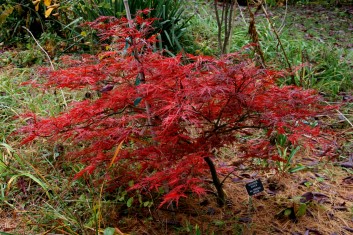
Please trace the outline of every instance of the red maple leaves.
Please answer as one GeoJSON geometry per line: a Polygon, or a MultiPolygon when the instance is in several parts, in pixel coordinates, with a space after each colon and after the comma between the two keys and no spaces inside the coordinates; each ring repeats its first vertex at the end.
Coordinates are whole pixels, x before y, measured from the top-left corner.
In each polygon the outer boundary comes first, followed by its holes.
{"type": "MultiPolygon", "coordinates": [[[[155,36],[144,37],[150,33],[151,20],[143,20],[140,16],[133,29],[128,27],[126,19],[118,19],[103,17],[90,24],[102,37],[103,42],[107,41],[113,50],[100,53],[94,56],[84,56],[78,61],[65,57],[64,61],[74,66],[49,73],[45,87],[51,86],[76,90],[88,88],[99,93],[97,99],[80,101],[72,103],[69,110],[54,117],[42,118],[30,113],[31,123],[18,131],[27,136],[22,143],[27,143],[37,137],[45,137],[55,141],[69,141],[74,145],[80,144],[86,146],[67,153],[72,158],[78,158],[87,163],[87,167],[75,176],[79,177],[86,173],[91,173],[96,169],[108,169],[117,147],[121,148],[114,160],[113,170],[109,169],[111,184],[121,186],[133,178],[135,185],[131,188],[143,191],[157,190],[161,187],[166,187],[171,190],[166,194],[162,203],[166,203],[186,196],[186,192],[203,193],[202,185],[205,175],[209,176],[209,169],[203,158],[213,156],[215,151],[225,145],[237,141],[237,135],[245,132],[249,134],[253,130],[262,129],[269,133],[274,132],[285,134],[292,143],[296,143],[305,136],[318,136],[320,132],[308,124],[314,116],[327,110],[314,90],[306,90],[293,86],[277,86],[276,81],[280,73],[257,68],[250,60],[238,54],[229,54],[219,59],[212,57],[187,55],[183,54],[175,57],[166,57],[160,52],[154,52],[155,36]]],[[[249,140],[245,155],[249,157],[276,157],[275,149],[268,140],[268,135],[264,135],[254,143],[249,140]]]]}

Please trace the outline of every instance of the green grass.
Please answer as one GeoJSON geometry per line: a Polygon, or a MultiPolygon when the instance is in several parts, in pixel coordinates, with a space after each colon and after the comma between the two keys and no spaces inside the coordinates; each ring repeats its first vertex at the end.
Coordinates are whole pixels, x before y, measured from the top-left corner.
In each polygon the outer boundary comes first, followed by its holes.
{"type": "Polygon", "coordinates": [[[57,95],[44,91],[36,90],[29,86],[22,86],[21,83],[33,79],[40,79],[36,73],[36,68],[20,68],[6,67],[0,75],[0,124],[2,128],[0,134],[0,205],[5,208],[9,208],[19,211],[24,211],[28,218],[32,218],[27,223],[32,224],[27,231],[40,232],[45,228],[49,230],[56,226],[64,231],[71,231],[70,234],[87,234],[87,231],[95,229],[87,225],[95,224],[91,222],[95,212],[92,208],[99,198],[99,190],[94,187],[89,188],[84,182],[77,181],[73,183],[69,179],[82,168],[79,164],[73,165],[63,163],[58,167],[54,149],[43,141],[21,148],[18,144],[18,138],[11,135],[15,129],[24,124],[22,120],[16,117],[28,111],[46,116],[54,115],[63,110],[67,101],[79,98],[80,94],[75,97],[59,90],[57,95]]]}
{"type": "MultiPolygon", "coordinates": [[[[305,14],[300,14],[301,9],[293,6],[290,6],[285,15],[285,8],[271,8],[267,10],[272,14],[271,18],[278,33],[291,65],[295,70],[295,83],[306,88],[313,88],[318,90],[328,96],[335,97],[342,91],[350,91],[353,87],[353,83],[352,79],[353,73],[351,66],[353,59],[353,54],[349,39],[353,37],[353,33],[346,30],[349,26],[350,16],[338,9],[328,9],[324,12],[322,7],[312,10],[307,10],[310,17],[305,14]]],[[[199,4],[194,7],[195,16],[191,19],[191,25],[188,29],[188,34],[194,38],[195,44],[191,51],[206,55],[217,54],[217,27],[211,3],[199,4]]],[[[261,47],[264,53],[266,63],[269,67],[277,69],[287,69],[288,67],[275,35],[272,28],[261,11],[256,17],[256,26],[259,34],[261,47]]],[[[241,8],[241,15],[239,10],[236,11],[238,15],[233,33],[231,47],[231,52],[238,51],[251,42],[247,34],[249,18],[246,8],[241,8]]],[[[283,79],[283,82],[288,83],[290,79],[283,79]]]]}

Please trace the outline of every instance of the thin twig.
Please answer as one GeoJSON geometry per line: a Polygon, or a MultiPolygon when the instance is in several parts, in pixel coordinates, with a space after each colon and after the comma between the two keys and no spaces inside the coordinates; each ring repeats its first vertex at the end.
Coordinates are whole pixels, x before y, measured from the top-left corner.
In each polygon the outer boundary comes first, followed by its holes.
{"type": "Polygon", "coordinates": [[[353,125],[351,121],[341,112],[339,110],[335,110],[350,124],[353,128],[353,125]]]}
{"type": "MultiPolygon", "coordinates": [[[[221,54],[222,49],[221,36],[222,20],[220,18],[217,5],[218,5],[218,0],[214,0],[214,8],[216,16],[218,30],[217,35],[218,43],[218,47],[221,54]]],[[[222,18],[223,20],[223,15],[222,18]]]]}
{"type": "Polygon", "coordinates": [[[294,84],[295,84],[295,78],[294,80],[293,70],[288,58],[278,33],[274,26],[272,21],[269,16],[265,7],[261,3],[262,10],[263,10],[268,21],[273,31],[274,32],[277,39],[278,43],[279,44],[284,56],[289,69],[289,71],[291,74],[291,83],[294,84]]]}
{"type": "Polygon", "coordinates": [[[235,12],[235,0],[224,1],[222,5],[221,16],[218,9],[218,0],[214,0],[214,4],[213,2],[217,23],[218,31],[217,35],[218,39],[218,46],[220,55],[228,53],[229,51],[231,40],[231,35],[233,31],[233,24],[235,12]],[[223,26],[224,24],[224,34],[222,39],[223,26]]]}
{"type": "Polygon", "coordinates": [[[230,52],[230,49],[232,41],[232,36],[234,27],[233,24],[235,20],[235,13],[236,7],[235,0],[233,0],[229,3],[231,4],[230,9],[228,22],[229,28],[228,27],[228,32],[225,32],[226,36],[225,45],[225,52],[228,53],[230,52]]]}
{"type": "Polygon", "coordinates": [[[239,4],[238,5],[238,1],[235,1],[236,4],[240,12],[240,14],[244,24],[247,25],[247,23],[245,19],[244,15],[239,4]]]}
{"type": "MultiPolygon", "coordinates": [[[[353,123],[341,112],[337,109],[336,110],[339,114],[339,115],[345,119],[350,125],[352,127],[353,127],[353,123]]],[[[329,103],[325,101],[325,103],[329,105],[329,103]]]]}
{"type": "Polygon", "coordinates": [[[30,30],[24,26],[21,27],[24,28],[32,37],[38,46],[45,54],[48,59],[52,69],[54,71],[55,69],[49,55],[48,54],[45,50],[39,43],[34,36],[30,30]]]}
{"type": "Polygon", "coordinates": [[[279,32],[280,34],[282,30],[283,30],[287,14],[288,8],[288,0],[286,0],[286,4],[285,13],[280,27],[279,28],[279,32]]]}
{"type": "MultiPolygon", "coordinates": [[[[30,30],[24,26],[21,27],[24,28],[32,37],[39,48],[43,51],[47,58],[50,64],[51,69],[52,69],[54,72],[55,68],[48,53],[45,50],[40,44],[36,38],[34,36],[30,30]]],[[[62,99],[63,97],[64,106],[67,107],[67,102],[63,92],[61,88],[59,90],[61,91],[62,99]]],[[[56,91],[55,92],[56,94],[56,91]]]]}
{"type": "Polygon", "coordinates": [[[230,177],[231,174],[235,172],[238,168],[236,166],[234,169],[227,174],[221,182],[222,187],[226,179],[230,177]]]}

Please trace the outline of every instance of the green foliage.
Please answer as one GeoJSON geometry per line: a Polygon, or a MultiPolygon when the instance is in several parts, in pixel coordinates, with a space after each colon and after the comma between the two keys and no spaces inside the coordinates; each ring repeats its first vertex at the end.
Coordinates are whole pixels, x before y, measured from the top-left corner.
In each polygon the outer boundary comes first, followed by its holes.
{"type": "MultiPolygon", "coordinates": [[[[35,64],[39,65],[42,64],[45,59],[43,53],[38,49],[33,48],[29,43],[27,48],[21,51],[6,51],[0,55],[0,67],[5,66],[11,64],[19,68],[22,68],[31,66],[35,64]]],[[[1,101],[1,96],[0,99],[1,101]]]]}
{"type": "Polygon", "coordinates": [[[15,8],[10,5],[5,5],[5,4],[0,6],[0,9],[2,13],[0,15],[0,26],[5,22],[7,17],[12,14],[12,13],[14,9],[15,8]]]}
{"type": "Polygon", "coordinates": [[[217,53],[217,24],[212,14],[209,14],[210,10],[211,9],[200,4],[196,4],[192,9],[188,9],[193,12],[198,12],[190,20],[190,24],[186,31],[186,37],[183,39],[187,41],[182,44],[186,45],[185,50],[193,54],[213,55],[217,53]],[[186,43],[191,41],[193,43],[186,43]]]}
{"type": "MultiPolygon", "coordinates": [[[[48,7],[43,1],[35,2],[24,0],[12,0],[8,1],[0,0],[0,8],[1,12],[0,17],[0,41],[6,46],[20,46],[29,42],[33,44],[33,41],[22,27],[28,28],[39,41],[46,51],[52,56],[65,52],[75,50],[88,50],[90,45],[96,45],[97,39],[91,34],[90,30],[84,31],[77,27],[82,23],[94,20],[100,16],[111,16],[120,17],[125,15],[125,10],[123,0],[103,0],[105,1],[95,0],[61,1],[60,6],[50,1],[55,8],[48,7]]],[[[154,33],[160,33],[161,43],[157,45],[157,49],[165,49],[173,53],[180,51],[183,47],[184,35],[189,19],[184,16],[183,1],[165,0],[160,1],[156,0],[130,0],[129,3],[131,12],[134,16],[138,10],[142,10],[147,8],[152,9],[147,17],[159,19],[154,22],[154,33]]]]}
{"type": "MultiPolygon", "coordinates": [[[[353,54],[349,47],[350,43],[348,39],[352,37],[350,31],[343,30],[349,27],[350,19],[348,15],[342,15],[339,10],[328,11],[323,14],[315,13],[315,9],[311,10],[305,8],[301,9],[294,6],[288,6],[287,12],[284,8],[269,9],[272,15],[272,20],[280,38],[287,55],[290,63],[295,71],[295,84],[307,88],[314,88],[329,96],[334,97],[341,92],[348,91],[353,88],[351,62],[353,59],[353,54]],[[305,14],[292,14],[290,8],[294,12],[303,11],[305,14]],[[327,18],[340,19],[339,20],[327,22],[327,18]],[[305,17],[306,13],[305,11],[312,15],[305,17]],[[328,34],[323,34],[323,32],[328,32],[328,34]],[[341,32],[338,34],[333,32],[341,32]]],[[[192,37],[195,43],[187,48],[197,54],[206,54],[204,55],[216,54],[217,50],[217,26],[215,17],[208,13],[213,11],[211,3],[194,5],[190,11],[196,12],[195,16],[191,19],[192,24],[187,30],[187,36],[192,37]]],[[[280,48],[275,34],[268,21],[264,16],[256,15],[257,29],[259,35],[261,47],[264,53],[267,66],[285,69],[289,68],[280,48]]],[[[231,52],[241,50],[247,53],[253,53],[250,47],[243,48],[250,43],[248,33],[248,21],[246,17],[247,12],[243,9],[238,10],[236,24],[233,34],[231,45],[231,52]]],[[[287,84],[291,82],[291,77],[281,80],[281,84],[287,84]]],[[[267,0],[268,3],[272,2],[267,0]]]]}
{"type": "Polygon", "coordinates": [[[0,42],[5,46],[15,46],[21,48],[27,47],[27,43],[34,44],[33,40],[26,30],[22,27],[25,27],[31,31],[35,38],[39,40],[44,49],[52,56],[59,53],[67,50],[82,42],[84,38],[76,28],[79,22],[77,19],[72,19],[74,15],[67,11],[69,2],[64,5],[59,7],[59,4],[54,4],[54,1],[34,1],[34,2],[27,0],[12,0],[8,1],[0,0],[0,9],[5,9],[0,16],[0,42]],[[62,6],[63,11],[60,10],[62,6]]]}
{"type": "MultiPolygon", "coordinates": [[[[24,26],[30,29],[35,36],[35,37],[39,37],[46,29],[45,19],[43,11],[36,11],[35,6],[32,1],[22,0],[12,0],[8,1],[0,0],[0,9],[4,9],[4,12],[1,14],[0,21],[1,28],[0,41],[5,42],[8,46],[17,42],[21,42],[22,38],[26,35],[26,32],[20,27],[24,26]]],[[[41,3],[38,7],[43,7],[41,3]]]]}
{"type": "MultiPolygon", "coordinates": [[[[129,0],[129,7],[132,15],[134,16],[138,10],[151,9],[151,12],[145,17],[158,19],[153,23],[154,30],[153,34],[160,33],[162,43],[156,48],[161,49],[166,49],[172,52],[176,52],[182,49],[181,41],[187,26],[188,19],[183,16],[184,10],[183,1],[167,0],[129,0]]],[[[125,8],[122,0],[106,0],[102,1],[98,0],[94,0],[90,1],[86,0],[80,0],[72,4],[72,10],[75,16],[81,16],[84,21],[92,21],[101,16],[113,16],[118,17],[125,16],[125,8]]]]}
{"type": "Polygon", "coordinates": [[[293,173],[300,170],[305,169],[305,167],[301,165],[298,165],[294,166],[293,163],[293,159],[296,154],[300,148],[300,146],[295,147],[293,146],[288,146],[288,140],[286,136],[282,134],[281,134],[277,136],[277,140],[276,143],[278,154],[282,161],[280,161],[276,162],[277,168],[281,173],[288,172],[293,173]]]}
{"type": "MultiPolygon", "coordinates": [[[[294,197],[289,201],[291,201],[291,205],[281,210],[276,216],[279,219],[285,219],[285,220],[289,219],[295,222],[298,222],[298,220],[306,215],[309,208],[312,204],[311,199],[307,201],[304,197],[307,193],[302,196],[294,197]]],[[[309,193],[307,194],[311,194],[313,193],[309,193]]]]}

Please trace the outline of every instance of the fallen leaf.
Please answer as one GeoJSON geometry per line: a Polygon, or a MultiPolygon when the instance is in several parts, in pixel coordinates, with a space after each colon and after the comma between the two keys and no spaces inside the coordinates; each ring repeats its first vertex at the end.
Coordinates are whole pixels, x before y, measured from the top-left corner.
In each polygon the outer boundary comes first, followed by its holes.
{"type": "Polygon", "coordinates": [[[242,174],[240,174],[239,177],[244,178],[249,178],[252,176],[250,174],[244,173],[242,174]]]}
{"type": "Polygon", "coordinates": [[[114,88],[114,85],[107,85],[103,87],[100,91],[100,92],[104,93],[110,91],[114,88]]]}
{"type": "Polygon", "coordinates": [[[329,178],[327,176],[317,173],[315,173],[315,176],[323,179],[328,180],[329,178]]]}
{"type": "Polygon", "coordinates": [[[323,234],[316,229],[310,228],[306,228],[308,232],[308,235],[310,231],[311,232],[316,235],[321,235],[323,234]]]}
{"type": "Polygon", "coordinates": [[[313,200],[314,196],[312,192],[306,192],[308,193],[304,193],[301,197],[300,202],[303,203],[309,202],[313,200]]]}
{"type": "Polygon", "coordinates": [[[348,184],[353,184],[353,176],[349,176],[345,178],[342,180],[343,183],[348,184]]]}
{"type": "Polygon", "coordinates": [[[348,211],[348,209],[346,207],[342,206],[334,206],[332,207],[334,210],[343,211],[348,211]]]}
{"type": "Polygon", "coordinates": [[[309,202],[314,200],[320,203],[323,203],[328,202],[329,197],[327,195],[317,192],[306,192],[308,193],[304,193],[301,197],[300,202],[303,203],[309,202]]]}
{"type": "Polygon", "coordinates": [[[244,223],[251,223],[252,221],[252,219],[248,217],[242,217],[238,219],[239,222],[244,223]]]}
{"type": "Polygon", "coordinates": [[[44,0],[44,5],[46,6],[50,6],[51,4],[51,0],[44,0]]]}
{"type": "Polygon", "coordinates": [[[333,206],[334,211],[335,210],[344,211],[348,211],[348,210],[346,206],[346,202],[344,202],[339,204],[335,206],[333,206]]]}
{"type": "Polygon", "coordinates": [[[353,162],[349,162],[351,161],[347,162],[344,162],[340,163],[341,168],[342,167],[349,168],[353,168],[353,162]]]}
{"type": "Polygon", "coordinates": [[[320,203],[324,203],[329,201],[329,197],[326,195],[318,192],[314,192],[313,194],[314,196],[314,200],[318,201],[320,203]]]}
{"type": "Polygon", "coordinates": [[[348,227],[344,226],[342,228],[350,232],[353,232],[353,228],[348,227]]]}
{"type": "Polygon", "coordinates": [[[211,207],[208,208],[206,213],[208,214],[206,215],[214,215],[215,213],[215,209],[211,207]]]}
{"type": "Polygon", "coordinates": [[[54,10],[54,8],[50,8],[46,10],[45,13],[45,18],[48,18],[53,10],[54,10]]]}

